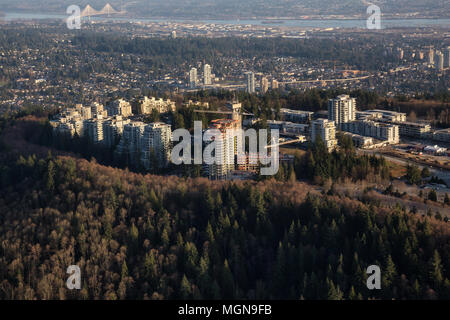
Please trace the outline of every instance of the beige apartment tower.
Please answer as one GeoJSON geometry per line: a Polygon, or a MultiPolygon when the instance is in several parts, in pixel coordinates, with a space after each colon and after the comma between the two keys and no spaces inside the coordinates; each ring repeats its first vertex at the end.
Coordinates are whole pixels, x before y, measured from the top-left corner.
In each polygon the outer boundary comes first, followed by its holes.
{"type": "Polygon", "coordinates": [[[325,144],[328,150],[328,151],[332,151],[336,147],[337,143],[336,136],[336,127],[334,122],[326,119],[317,119],[311,123],[311,140],[314,144],[320,138],[325,144]]]}

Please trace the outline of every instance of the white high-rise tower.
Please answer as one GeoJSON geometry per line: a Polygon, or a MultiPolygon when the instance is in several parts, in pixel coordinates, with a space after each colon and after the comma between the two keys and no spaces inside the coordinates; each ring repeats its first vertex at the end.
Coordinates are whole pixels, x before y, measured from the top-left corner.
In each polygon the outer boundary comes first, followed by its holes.
{"type": "Polygon", "coordinates": [[[330,99],[328,106],[328,119],[335,122],[336,126],[340,127],[340,124],[350,122],[355,120],[356,116],[356,99],[352,98],[348,95],[341,95],[334,99],[330,99]]]}
{"type": "Polygon", "coordinates": [[[212,84],[211,73],[211,66],[209,64],[205,64],[203,70],[204,81],[204,85],[210,85],[212,84]]]}

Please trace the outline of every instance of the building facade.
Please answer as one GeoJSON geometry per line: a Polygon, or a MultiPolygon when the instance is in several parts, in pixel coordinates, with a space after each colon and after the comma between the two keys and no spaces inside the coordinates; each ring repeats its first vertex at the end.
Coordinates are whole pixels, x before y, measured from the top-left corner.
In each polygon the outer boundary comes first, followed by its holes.
{"type": "Polygon", "coordinates": [[[103,122],[103,134],[104,138],[103,141],[104,145],[110,148],[115,146],[118,144],[123,133],[123,129],[126,124],[130,123],[130,119],[123,119],[122,116],[115,116],[112,118],[108,119],[103,122]]]}
{"type": "Polygon", "coordinates": [[[255,74],[253,72],[249,72],[246,74],[247,78],[247,93],[255,93],[255,74]]]}
{"type": "Polygon", "coordinates": [[[337,146],[336,133],[336,127],[334,122],[326,119],[317,119],[311,123],[311,142],[316,143],[320,139],[322,140],[329,151],[333,150],[337,146]]]}
{"type": "Polygon", "coordinates": [[[209,64],[205,64],[203,68],[203,76],[204,84],[205,86],[213,84],[212,83],[211,66],[209,64]]]}
{"type": "Polygon", "coordinates": [[[406,122],[406,113],[397,112],[388,110],[383,110],[373,109],[375,110],[360,111],[356,111],[356,119],[359,120],[364,120],[385,121],[397,123],[400,122],[406,122]]]}
{"type": "Polygon", "coordinates": [[[261,89],[261,93],[266,93],[268,91],[269,87],[269,82],[267,78],[266,77],[262,77],[261,79],[261,83],[260,85],[261,89]]]}
{"type": "Polygon", "coordinates": [[[117,99],[110,103],[110,104],[107,108],[107,113],[109,117],[117,116],[128,117],[133,115],[132,110],[131,104],[128,102],[122,99],[117,99]]]}
{"type": "Polygon", "coordinates": [[[157,99],[154,97],[149,98],[145,96],[145,97],[139,99],[138,102],[138,113],[141,114],[151,114],[153,110],[157,110],[160,113],[165,113],[171,111],[175,111],[176,107],[175,102],[170,100],[170,99],[165,100],[161,99],[163,98],[157,99]]]}
{"type": "Polygon", "coordinates": [[[218,119],[212,121],[210,125],[210,129],[216,129],[221,132],[220,139],[215,140],[215,152],[214,156],[217,161],[214,163],[205,165],[205,170],[210,180],[223,180],[227,179],[231,171],[235,170],[235,157],[238,151],[237,137],[237,133],[236,131],[239,127],[238,121],[231,119],[218,119]]]}
{"type": "Polygon", "coordinates": [[[442,52],[438,51],[435,54],[435,66],[437,70],[442,71],[444,68],[444,54],[442,52]]]}
{"type": "Polygon", "coordinates": [[[350,132],[350,133],[368,137],[371,137],[379,140],[388,142],[390,144],[395,144],[399,143],[399,126],[397,125],[367,120],[362,121],[356,121],[347,123],[342,126],[343,131],[350,132]]]}
{"type": "Polygon", "coordinates": [[[431,132],[431,127],[429,124],[419,123],[408,122],[404,122],[402,123],[395,123],[399,126],[399,130],[400,136],[412,137],[421,138],[425,136],[431,132]]]}
{"type": "Polygon", "coordinates": [[[161,122],[154,123],[146,124],[141,140],[141,163],[146,169],[167,167],[170,160],[171,142],[171,126],[161,122]]]}
{"type": "Polygon", "coordinates": [[[129,123],[125,125],[123,129],[123,133],[118,146],[116,152],[124,157],[126,157],[128,161],[134,164],[137,164],[141,157],[141,143],[142,137],[146,124],[142,122],[138,121],[134,121],[129,123]]]}
{"type": "Polygon", "coordinates": [[[328,105],[328,119],[334,122],[338,128],[343,123],[351,122],[355,120],[356,114],[356,99],[352,98],[348,95],[341,95],[334,99],[330,99],[328,105]]]}
{"type": "Polygon", "coordinates": [[[280,111],[281,116],[283,120],[292,122],[297,123],[308,123],[312,120],[314,113],[314,112],[287,109],[285,108],[281,108],[280,111]]]}
{"type": "Polygon", "coordinates": [[[196,68],[191,68],[189,74],[189,86],[191,89],[195,89],[197,86],[198,77],[197,70],[196,68]]]}
{"type": "Polygon", "coordinates": [[[434,65],[435,61],[434,55],[434,51],[433,48],[430,48],[428,52],[428,64],[430,65],[434,65]]]}
{"type": "Polygon", "coordinates": [[[104,139],[103,130],[103,120],[101,116],[97,118],[93,119],[85,120],[84,124],[84,128],[85,134],[92,142],[97,143],[102,143],[104,139]]]}
{"type": "Polygon", "coordinates": [[[272,89],[272,90],[279,89],[279,83],[276,79],[272,79],[271,85],[272,89]]]}
{"type": "Polygon", "coordinates": [[[446,129],[438,130],[433,133],[433,140],[449,143],[450,143],[450,128],[448,128],[446,129]]]}

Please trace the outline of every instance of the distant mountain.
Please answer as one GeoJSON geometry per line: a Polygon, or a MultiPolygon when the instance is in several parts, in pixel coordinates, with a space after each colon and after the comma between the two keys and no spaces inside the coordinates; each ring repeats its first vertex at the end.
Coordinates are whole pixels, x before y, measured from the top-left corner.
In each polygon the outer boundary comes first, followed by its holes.
{"type": "Polygon", "coordinates": [[[88,4],[97,10],[101,10],[108,2],[118,11],[125,10],[132,16],[150,17],[218,19],[251,18],[289,18],[318,17],[323,16],[343,18],[362,17],[366,15],[366,8],[372,3],[380,6],[382,13],[388,17],[450,17],[450,8],[448,0],[374,0],[370,1],[362,0],[280,0],[276,1],[270,0],[195,0],[136,0],[132,1],[116,0],[24,0],[18,1],[0,0],[0,7],[5,11],[29,10],[46,12],[64,12],[69,5],[78,4],[83,8],[88,4]]]}

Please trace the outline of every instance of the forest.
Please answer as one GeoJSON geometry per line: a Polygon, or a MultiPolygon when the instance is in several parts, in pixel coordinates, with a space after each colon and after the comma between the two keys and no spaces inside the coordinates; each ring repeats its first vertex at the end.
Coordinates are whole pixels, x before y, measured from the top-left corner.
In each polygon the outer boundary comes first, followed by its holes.
{"type": "Polygon", "coordinates": [[[129,39],[122,36],[85,32],[73,37],[72,44],[80,49],[100,53],[108,53],[121,52],[127,54],[137,54],[146,56],[146,64],[152,67],[164,68],[169,65],[177,66],[186,62],[193,63],[203,60],[214,61],[221,56],[247,58],[290,57],[315,61],[336,59],[342,63],[354,66],[361,70],[378,70],[394,60],[383,56],[384,48],[384,40],[373,40],[379,42],[378,46],[374,45],[368,46],[365,39],[357,39],[341,41],[326,39],[303,39],[269,38],[261,39],[255,38],[243,39],[236,37],[214,38],[201,38],[197,37],[172,39],[158,38],[139,38],[129,39]],[[356,46],[360,50],[353,50],[356,46]]]}
{"type": "MultiPolygon", "coordinates": [[[[4,132],[13,125],[22,123],[24,115],[45,116],[43,110],[30,110],[2,117],[0,123],[3,130],[0,158],[0,299],[321,299],[340,300],[367,299],[450,299],[450,232],[448,223],[430,215],[421,215],[398,204],[392,207],[380,206],[373,202],[334,192],[322,193],[311,182],[319,182],[316,177],[338,181],[346,176],[358,179],[372,174],[387,178],[386,164],[382,158],[356,156],[350,140],[340,137],[342,147],[339,152],[327,153],[321,143],[309,147],[305,155],[296,157],[295,163],[281,176],[260,181],[214,182],[199,178],[153,175],[102,165],[87,154],[67,153],[42,153],[50,147],[36,145],[46,133],[23,129],[24,141],[10,141],[11,133],[4,132]],[[371,291],[366,288],[366,267],[378,264],[382,271],[382,290],[371,291]],[[82,277],[82,290],[68,290],[65,285],[67,267],[74,264],[80,266],[82,277]],[[29,143],[13,149],[8,145],[29,143]]],[[[418,175],[410,168],[412,180],[418,175]]]]}
{"type": "Polygon", "coordinates": [[[259,182],[214,183],[202,178],[195,179],[144,175],[100,165],[93,161],[49,155],[45,157],[12,155],[3,153],[1,158],[0,217],[0,299],[337,299],[450,299],[450,248],[448,224],[427,216],[418,216],[401,208],[385,209],[342,196],[319,195],[307,185],[299,182],[278,182],[274,180],[259,182]],[[65,289],[66,268],[73,263],[81,267],[83,289],[72,291],[65,289]],[[366,268],[374,263],[382,268],[382,290],[369,291],[365,284],[366,268]]]}
{"type": "MultiPolygon", "coordinates": [[[[212,182],[202,178],[186,178],[145,174],[98,164],[95,158],[89,161],[73,155],[32,155],[31,143],[20,152],[4,147],[0,155],[0,299],[364,299],[450,299],[449,269],[450,265],[449,224],[430,215],[419,215],[399,205],[388,208],[340,194],[322,194],[312,185],[284,177],[260,181],[234,182],[212,182]],[[374,263],[382,268],[382,291],[369,291],[365,285],[366,268],[374,263]],[[83,288],[77,292],[66,289],[66,268],[73,263],[81,267],[83,288]]],[[[305,157],[296,158],[294,178],[310,179],[314,176],[336,179],[357,172],[385,175],[383,159],[355,157],[351,143],[343,139],[341,153],[325,153],[320,143],[310,148],[305,157]]],[[[13,117],[4,121],[4,128],[21,119],[13,117]]]]}
{"type": "Polygon", "coordinates": [[[355,181],[367,180],[371,177],[377,176],[384,180],[390,180],[390,172],[387,161],[382,157],[362,155],[358,156],[350,138],[343,135],[339,135],[339,139],[340,147],[339,151],[328,152],[324,143],[320,139],[314,144],[309,145],[307,152],[304,156],[296,156],[296,161],[294,168],[297,177],[317,182],[322,182],[329,178],[336,183],[349,177],[355,181]]]}

